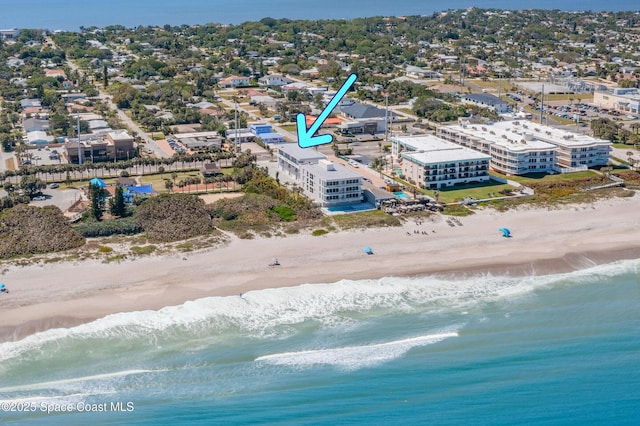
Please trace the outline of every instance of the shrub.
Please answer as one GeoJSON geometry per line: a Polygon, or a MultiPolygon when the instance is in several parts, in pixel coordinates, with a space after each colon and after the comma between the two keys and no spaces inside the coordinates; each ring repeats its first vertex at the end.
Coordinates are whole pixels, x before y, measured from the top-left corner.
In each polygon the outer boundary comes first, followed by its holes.
{"type": "Polygon", "coordinates": [[[210,213],[204,201],[197,196],[186,194],[161,194],[161,195],[147,199],[137,208],[134,216],[151,240],[167,242],[180,240],[210,233],[214,228],[210,213]]]}
{"type": "Polygon", "coordinates": [[[99,252],[97,253],[109,253],[113,252],[113,248],[106,246],[100,246],[97,251],[99,252]]]}
{"type": "Polygon", "coordinates": [[[103,221],[99,222],[93,220],[89,220],[78,224],[73,228],[82,235],[87,238],[100,237],[115,235],[133,235],[142,232],[142,228],[138,222],[132,217],[123,218],[103,221]]]}
{"type": "Polygon", "coordinates": [[[328,234],[329,231],[328,231],[324,229],[317,229],[312,232],[312,236],[320,236],[328,234]]]}
{"type": "Polygon", "coordinates": [[[155,245],[147,245],[145,246],[133,246],[129,249],[133,254],[140,255],[148,255],[154,252],[157,248],[155,245]]]}
{"type": "Polygon", "coordinates": [[[7,258],[22,255],[61,251],[82,246],[85,242],[83,236],[73,230],[60,210],[54,206],[37,207],[20,204],[0,213],[0,258],[7,258]]]}
{"type": "Polygon", "coordinates": [[[289,222],[294,221],[296,218],[296,212],[292,209],[291,208],[284,205],[281,205],[271,209],[271,212],[277,215],[282,221],[289,222]]]}

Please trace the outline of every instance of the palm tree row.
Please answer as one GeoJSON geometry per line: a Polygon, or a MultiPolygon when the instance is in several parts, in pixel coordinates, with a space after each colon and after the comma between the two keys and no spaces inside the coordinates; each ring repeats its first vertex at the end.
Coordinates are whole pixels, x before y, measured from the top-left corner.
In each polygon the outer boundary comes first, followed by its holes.
{"type": "Polygon", "coordinates": [[[114,162],[103,162],[95,163],[90,161],[80,164],[38,165],[27,167],[23,167],[18,170],[8,170],[0,174],[0,181],[13,180],[18,181],[21,176],[34,175],[45,181],[60,181],[71,178],[78,179],[93,177],[112,177],[121,175],[124,170],[131,174],[158,173],[164,170],[181,170],[197,168],[208,162],[225,160],[225,166],[229,166],[229,159],[234,158],[234,154],[230,152],[177,154],[169,158],[135,158],[127,160],[114,162]]]}

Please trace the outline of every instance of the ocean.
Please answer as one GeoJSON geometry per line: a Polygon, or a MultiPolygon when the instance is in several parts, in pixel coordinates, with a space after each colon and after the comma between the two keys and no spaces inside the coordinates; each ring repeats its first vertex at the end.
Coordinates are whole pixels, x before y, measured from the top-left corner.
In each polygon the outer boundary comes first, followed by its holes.
{"type": "Polygon", "coordinates": [[[237,24],[248,21],[256,21],[265,17],[299,19],[348,19],[360,17],[414,15],[426,15],[445,10],[473,7],[506,9],[559,9],[567,11],[635,11],[639,10],[637,0],[618,0],[612,3],[593,0],[570,0],[559,3],[553,0],[539,0],[534,3],[522,1],[502,0],[451,0],[445,3],[431,0],[366,0],[328,0],[313,2],[304,2],[297,0],[275,0],[271,1],[257,0],[186,0],[182,1],[166,0],[111,0],[107,1],[85,0],[22,0],[18,2],[11,0],[0,0],[0,28],[37,28],[55,30],[79,31],[80,27],[119,25],[131,28],[140,25],[188,25],[212,23],[237,24]]]}
{"type": "Polygon", "coordinates": [[[0,344],[0,421],[4,424],[205,424],[334,425],[453,424],[639,424],[640,416],[640,260],[628,260],[563,274],[520,277],[495,276],[387,278],[253,291],[240,296],[207,298],[156,311],[115,314],[75,328],[51,330],[14,342],[0,344]]]}

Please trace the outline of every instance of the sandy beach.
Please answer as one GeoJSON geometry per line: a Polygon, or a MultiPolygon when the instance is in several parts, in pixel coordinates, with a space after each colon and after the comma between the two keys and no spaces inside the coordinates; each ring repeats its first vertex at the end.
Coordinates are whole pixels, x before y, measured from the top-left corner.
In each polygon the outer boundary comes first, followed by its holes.
{"type": "Polygon", "coordinates": [[[560,209],[527,209],[502,213],[489,209],[480,209],[472,216],[460,218],[460,225],[448,225],[446,216],[408,222],[402,227],[355,230],[315,237],[308,234],[247,240],[233,238],[225,246],[192,254],[148,257],[107,264],[95,260],[10,268],[5,271],[0,280],[8,285],[11,293],[0,295],[2,318],[0,341],[18,340],[27,335],[50,328],[72,326],[118,312],[157,309],[208,296],[229,296],[260,289],[312,283],[331,283],[346,279],[374,279],[386,276],[411,276],[433,274],[481,274],[538,275],[575,270],[613,261],[640,257],[640,196],[601,201],[592,205],[567,206],[560,209]],[[504,238],[498,230],[501,226],[512,230],[513,238],[504,238]],[[369,245],[376,254],[367,256],[362,249],[369,245]],[[282,265],[275,267],[268,266],[276,256],[282,265]]]}

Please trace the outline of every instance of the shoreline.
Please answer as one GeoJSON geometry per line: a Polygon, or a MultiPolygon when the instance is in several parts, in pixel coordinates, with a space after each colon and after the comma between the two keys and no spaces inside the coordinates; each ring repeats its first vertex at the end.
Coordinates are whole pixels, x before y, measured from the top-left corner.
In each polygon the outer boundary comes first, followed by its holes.
{"type": "Polygon", "coordinates": [[[501,213],[485,208],[471,216],[460,218],[462,226],[450,227],[440,215],[435,220],[421,219],[422,223],[408,221],[401,227],[343,231],[320,236],[300,235],[242,240],[234,238],[226,245],[199,253],[149,257],[113,264],[104,264],[94,260],[9,268],[1,278],[12,292],[0,296],[3,320],[0,330],[0,342],[19,340],[29,335],[52,328],[71,327],[116,313],[158,309],[205,297],[238,295],[249,291],[306,284],[331,283],[343,280],[378,279],[387,276],[437,276],[453,279],[460,276],[487,275],[530,276],[569,272],[626,259],[640,259],[640,241],[637,237],[640,223],[640,196],[601,201],[592,205],[568,206],[556,210],[528,209],[501,213]],[[497,229],[502,226],[510,227],[513,238],[503,238],[497,229]],[[363,251],[364,246],[371,246],[376,254],[368,256],[363,251]],[[281,266],[269,267],[272,257],[280,259],[281,266]]]}

